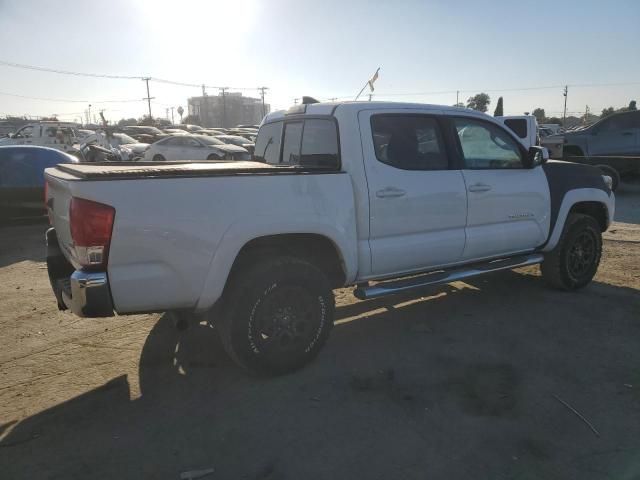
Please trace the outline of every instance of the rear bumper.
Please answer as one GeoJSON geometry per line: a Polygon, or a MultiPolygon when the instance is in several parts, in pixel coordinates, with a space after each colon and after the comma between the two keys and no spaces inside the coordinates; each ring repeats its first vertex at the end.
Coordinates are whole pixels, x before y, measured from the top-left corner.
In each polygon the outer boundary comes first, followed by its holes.
{"type": "Polygon", "coordinates": [[[70,310],[75,314],[81,317],[109,317],[114,315],[107,272],[86,272],[79,270],[75,270],[64,256],[59,245],[56,233],[54,228],[50,228],[46,233],[47,249],[47,266],[50,282],[60,310],[70,310]]]}

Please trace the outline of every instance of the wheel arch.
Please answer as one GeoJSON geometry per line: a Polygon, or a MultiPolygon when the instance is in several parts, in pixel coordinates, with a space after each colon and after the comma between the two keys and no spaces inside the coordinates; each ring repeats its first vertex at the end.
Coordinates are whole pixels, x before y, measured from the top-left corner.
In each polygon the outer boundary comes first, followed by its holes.
{"type": "Polygon", "coordinates": [[[279,254],[308,260],[326,273],[329,277],[333,288],[337,288],[351,282],[357,274],[357,246],[355,240],[328,226],[313,229],[288,228],[277,228],[272,224],[266,224],[265,228],[254,229],[250,235],[238,224],[224,235],[213,258],[196,306],[196,311],[204,311],[212,307],[222,295],[230,278],[244,262],[263,254],[273,255],[279,254]],[[272,234],[274,230],[282,233],[272,234]]]}
{"type": "Polygon", "coordinates": [[[549,251],[555,248],[559,240],[566,221],[570,213],[580,213],[592,216],[598,221],[601,231],[605,231],[613,220],[615,211],[615,198],[613,193],[607,194],[602,190],[595,188],[582,188],[568,191],[564,197],[560,207],[556,222],[552,226],[552,230],[548,241],[542,250],[549,251]]]}

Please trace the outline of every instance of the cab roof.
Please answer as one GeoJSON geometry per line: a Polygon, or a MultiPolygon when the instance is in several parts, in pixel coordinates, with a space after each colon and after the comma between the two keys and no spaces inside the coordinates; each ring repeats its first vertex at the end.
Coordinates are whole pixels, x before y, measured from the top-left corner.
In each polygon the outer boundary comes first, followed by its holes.
{"type": "Polygon", "coordinates": [[[357,112],[374,108],[379,109],[408,109],[435,110],[448,113],[457,112],[472,116],[486,117],[493,118],[493,117],[485,113],[462,107],[455,107],[448,105],[444,105],[402,102],[376,101],[346,101],[341,102],[324,102],[294,105],[287,110],[281,110],[273,112],[264,117],[263,123],[285,118],[292,115],[333,115],[337,109],[357,112]]]}

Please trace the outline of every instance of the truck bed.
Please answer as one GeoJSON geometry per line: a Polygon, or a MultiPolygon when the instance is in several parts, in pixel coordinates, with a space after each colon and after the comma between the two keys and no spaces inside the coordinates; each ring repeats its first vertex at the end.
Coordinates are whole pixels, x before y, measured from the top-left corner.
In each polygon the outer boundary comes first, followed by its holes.
{"type": "Polygon", "coordinates": [[[246,174],[302,173],[309,172],[319,173],[336,171],[335,169],[323,168],[314,168],[294,166],[275,166],[259,162],[245,161],[226,162],[216,161],[201,161],[195,162],[182,161],[178,162],[144,162],[102,163],[61,164],[56,167],[59,172],[65,172],[64,178],[68,180],[115,180],[172,177],[193,177],[224,176],[246,174]]]}

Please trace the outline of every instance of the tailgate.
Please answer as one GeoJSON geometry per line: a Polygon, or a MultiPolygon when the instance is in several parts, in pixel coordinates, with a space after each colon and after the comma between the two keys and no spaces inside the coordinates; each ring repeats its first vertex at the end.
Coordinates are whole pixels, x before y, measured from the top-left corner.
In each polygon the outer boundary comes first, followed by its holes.
{"type": "Polygon", "coordinates": [[[70,252],[70,248],[72,241],[70,228],[69,209],[72,194],[70,188],[70,181],[65,174],[54,168],[49,168],[45,170],[45,180],[47,184],[47,192],[46,203],[49,217],[58,237],[58,242],[62,252],[69,262],[73,263],[70,252]]]}

